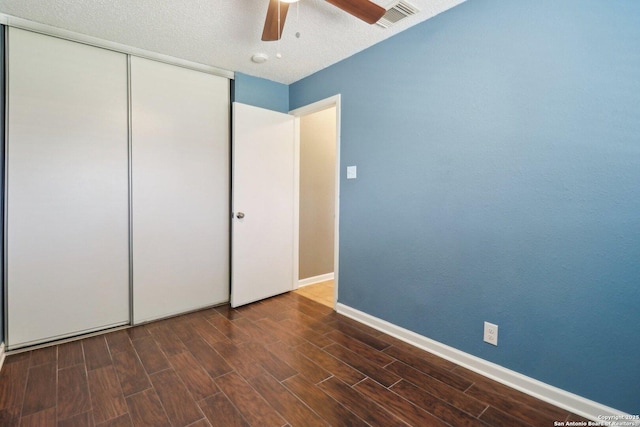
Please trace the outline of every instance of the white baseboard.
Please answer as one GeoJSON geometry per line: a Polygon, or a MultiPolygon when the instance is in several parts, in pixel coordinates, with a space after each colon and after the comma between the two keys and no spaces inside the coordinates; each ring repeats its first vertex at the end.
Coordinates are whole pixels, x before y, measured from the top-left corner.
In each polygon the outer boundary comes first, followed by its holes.
{"type": "Polygon", "coordinates": [[[334,279],[334,272],[330,272],[332,273],[328,273],[321,275],[315,276],[299,280],[298,283],[298,287],[302,287],[334,279]]]}
{"type": "Polygon", "coordinates": [[[1,343],[0,344],[0,372],[2,368],[5,360],[5,343],[3,342],[1,343]]]}
{"type": "Polygon", "coordinates": [[[630,415],[628,414],[558,388],[464,352],[360,311],[340,303],[336,303],[336,311],[339,313],[371,327],[450,361],[503,384],[544,401],[591,420],[596,421],[603,421],[603,416],[617,417],[624,419],[630,415]]]}

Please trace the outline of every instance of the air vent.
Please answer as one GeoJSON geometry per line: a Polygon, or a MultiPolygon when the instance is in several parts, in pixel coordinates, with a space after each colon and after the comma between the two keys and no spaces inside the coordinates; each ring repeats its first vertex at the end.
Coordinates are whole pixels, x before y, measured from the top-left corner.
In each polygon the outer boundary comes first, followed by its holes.
{"type": "Polygon", "coordinates": [[[400,0],[392,5],[377,23],[379,25],[385,28],[388,28],[400,21],[419,12],[419,10],[414,6],[403,0],[400,0]]]}

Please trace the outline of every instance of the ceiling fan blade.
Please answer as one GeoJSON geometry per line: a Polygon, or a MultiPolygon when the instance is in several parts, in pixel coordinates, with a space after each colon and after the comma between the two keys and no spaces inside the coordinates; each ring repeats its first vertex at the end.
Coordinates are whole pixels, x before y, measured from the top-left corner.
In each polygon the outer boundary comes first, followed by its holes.
{"type": "Polygon", "coordinates": [[[276,0],[270,0],[265,21],[265,23],[262,35],[262,41],[273,41],[278,40],[282,35],[282,33],[289,6],[289,3],[276,0]],[[278,28],[278,7],[280,4],[280,28],[278,28]]]}
{"type": "Polygon", "coordinates": [[[376,23],[386,12],[384,8],[368,0],[325,0],[328,2],[350,14],[370,24],[376,23]]]}

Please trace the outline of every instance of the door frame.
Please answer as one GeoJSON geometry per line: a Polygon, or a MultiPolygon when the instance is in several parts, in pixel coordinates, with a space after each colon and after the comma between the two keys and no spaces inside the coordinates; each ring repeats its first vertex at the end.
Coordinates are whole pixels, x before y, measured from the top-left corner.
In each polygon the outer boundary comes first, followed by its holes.
{"type": "Polygon", "coordinates": [[[336,151],[335,172],[334,176],[335,182],[334,209],[335,209],[334,222],[334,299],[333,308],[335,309],[338,299],[339,277],[339,224],[340,202],[340,168],[341,114],[341,95],[337,94],[332,96],[290,111],[289,113],[295,117],[295,145],[294,150],[295,154],[294,171],[295,182],[294,183],[294,256],[294,290],[298,288],[299,276],[299,212],[300,202],[299,198],[300,184],[300,118],[304,116],[324,110],[335,106],[336,112],[335,122],[336,126],[336,151]]]}

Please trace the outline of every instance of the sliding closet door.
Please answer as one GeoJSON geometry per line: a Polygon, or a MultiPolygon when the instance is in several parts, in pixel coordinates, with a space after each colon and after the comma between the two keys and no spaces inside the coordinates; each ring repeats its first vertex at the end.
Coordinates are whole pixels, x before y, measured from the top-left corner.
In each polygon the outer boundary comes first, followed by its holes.
{"type": "Polygon", "coordinates": [[[229,289],[229,86],[228,79],[140,58],[132,57],[131,62],[132,144],[134,324],[228,301],[229,289]]]}
{"type": "Polygon", "coordinates": [[[8,86],[6,221],[6,282],[8,302],[8,347],[12,348],[128,323],[129,318],[128,235],[128,207],[127,62],[126,55],[25,31],[10,27],[8,41],[8,86]]]}

